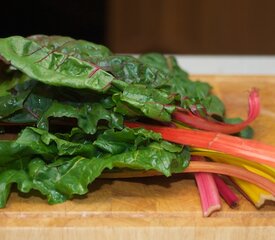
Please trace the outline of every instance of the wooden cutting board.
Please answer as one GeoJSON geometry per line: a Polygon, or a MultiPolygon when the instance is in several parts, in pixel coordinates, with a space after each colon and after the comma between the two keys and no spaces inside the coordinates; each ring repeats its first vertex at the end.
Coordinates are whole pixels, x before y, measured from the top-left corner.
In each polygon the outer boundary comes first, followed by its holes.
{"type": "MultiPolygon", "coordinates": [[[[27,239],[64,239],[77,240],[90,238],[95,240],[100,239],[171,239],[175,240],[182,239],[250,239],[274,239],[275,233],[275,203],[269,203],[259,210],[257,210],[241,196],[240,206],[236,209],[231,209],[224,203],[221,211],[213,214],[210,218],[203,218],[201,212],[200,201],[194,181],[184,175],[179,175],[169,178],[157,177],[138,179],[125,179],[117,180],[99,179],[90,186],[90,191],[85,197],[78,197],[63,204],[50,206],[39,194],[32,196],[13,191],[5,209],[0,210],[0,240],[27,239]]],[[[261,115],[252,125],[255,130],[255,138],[269,144],[275,145],[275,76],[193,76],[194,79],[199,79],[210,82],[213,86],[215,91],[224,101],[226,105],[228,116],[232,117],[237,116],[246,117],[248,90],[253,87],[260,88],[262,106],[261,115]]]]}

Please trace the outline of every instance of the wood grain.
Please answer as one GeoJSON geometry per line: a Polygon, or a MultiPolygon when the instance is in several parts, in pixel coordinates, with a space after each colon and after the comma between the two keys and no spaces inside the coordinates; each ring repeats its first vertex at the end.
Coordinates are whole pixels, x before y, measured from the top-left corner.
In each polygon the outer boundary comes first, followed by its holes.
{"type": "MultiPolygon", "coordinates": [[[[100,239],[171,239],[175,240],[182,239],[263,239],[268,240],[274,239],[275,231],[275,203],[269,203],[259,210],[257,210],[241,196],[240,206],[236,209],[231,209],[224,203],[221,211],[214,214],[209,218],[202,217],[199,199],[194,181],[184,175],[179,175],[169,178],[161,176],[139,179],[99,179],[90,186],[90,191],[85,197],[78,197],[63,204],[49,205],[39,194],[29,195],[23,194],[13,191],[6,208],[0,210],[0,240],[27,239],[64,239],[77,240],[91,238],[95,240],[100,239]]],[[[246,116],[248,90],[252,87],[260,88],[262,107],[261,115],[253,124],[255,131],[255,138],[269,144],[275,145],[275,76],[193,76],[194,79],[199,79],[210,82],[214,86],[214,90],[226,103],[228,116],[246,116]]]]}

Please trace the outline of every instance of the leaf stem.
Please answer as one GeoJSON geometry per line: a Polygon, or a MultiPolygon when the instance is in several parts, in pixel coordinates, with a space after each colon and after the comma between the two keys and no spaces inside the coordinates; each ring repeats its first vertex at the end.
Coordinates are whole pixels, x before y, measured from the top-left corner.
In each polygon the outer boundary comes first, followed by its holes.
{"type": "MultiPolygon", "coordinates": [[[[202,208],[203,212],[203,216],[206,217],[210,216],[212,213],[221,209],[221,203],[217,186],[214,179],[213,174],[209,173],[199,172],[194,174],[197,185],[199,192],[201,203],[202,208]]],[[[204,157],[194,157],[193,156],[192,161],[205,161],[204,157]]]]}
{"type": "Polygon", "coordinates": [[[230,134],[239,132],[247,126],[253,121],[254,121],[259,114],[260,110],[260,104],[258,90],[256,89],[252,89],[249,95],[249,107],[248,116],[246,120],[240,123],[236,124],[228,124],[221,122],[210,121],[210,120],[194,114],[192,112],[185,109],[177,108],[177,112],[176,110],[172,115],[174,120],[184,123],[192,127],[199,129],[210,131],[223,133],[230,134]]]}
{"type": "Polygon", "coordinates": [[[215,174],[214,173],[213,177],[216,184],[219,192],[221,196],[230,207],[233,208],[237,206],[239,201],[239,198],[237,196],[231,189],[222,179],[219,175],[215,174]]]}

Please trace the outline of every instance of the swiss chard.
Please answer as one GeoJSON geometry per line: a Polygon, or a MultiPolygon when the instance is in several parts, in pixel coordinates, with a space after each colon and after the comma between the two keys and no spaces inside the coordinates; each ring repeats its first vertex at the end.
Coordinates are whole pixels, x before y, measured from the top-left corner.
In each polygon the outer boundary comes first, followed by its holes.
{"type": "Polygon", "coordinates": [[[0,207],[5,206],[10,189],[11,183],[17,183],[19,191],[28,192],[32,189],[38,190],[47,197],[49,203],[60,203],[70,198],[75,194],[85,194],[88,190],[87,186],[97,178],[105,169],[120,168],[128,168],[138,170],[156,170],[169,177],[173,173],[182,172],[188,165],[190,156],[188,149],[166,142],[161,139],[159,134],[143,129],[128,129],[126,128],[121,131],[107,130],[101,134],[99,133],[98,138],[94,141],[90,140],[86,143],[81,143],[71,142],[49,133],[43,130],[34,128],[26,128],[17,140],[1,142],[0,147],[0,153],[2,157],[0,176],[0,185],[2,190],[0,196],[0,207]]]}
{"type": "Polygon", "coordinates": [[[76,194],[85,194],[88,190],[88,186],[107,169],[126,169],[146,171],[155,170],[167,176],[184,171],[189,172],[200,172],[195,174],[199,187],[206,216],[211,214],[212,210],[220,208],[216,185],[221,195],[233,205],[236,199],[219,179],[209,173],[230,175],[256,206],[260,206],[267,199],[274,200],[275,148],[263,144],[227,135],[232,134],[243,137],[252,137],[252,130],[248,126],[260,113],[258,90],[252,89],[249,98],[249,112],[246,120],[226,119],[224,106],[220,99],[211,93],[211,86],[204,82],[192,81],[188,74],[180,68],[175,57],[156,53],[149,53],[137,57],[114,54],[104,46],[81,40],[76,40],[69,37],[36,35],[26,38],[17,36],[0,39],[0,123],[1,131],[19,133],[16,140],[0,140],[0,206],[5,206],[12,183],[16,183],[20,192],[28,192],[33,188],[48,198],[49,203],[59,203],[71,198],[76,194]],[[217,162],[201,161],[194,161],[194,155],[205,156],[217,162]],[[215,199],[211,198],[211,193],[215,192],[215,199]],[[193,130],[188,128],[202,129],[207,131],[193,130]],[[211,189],[205,185],[206,181],[210,184],[211,189]],[[193,160],[188,164],[191,153],[193,160]]]}

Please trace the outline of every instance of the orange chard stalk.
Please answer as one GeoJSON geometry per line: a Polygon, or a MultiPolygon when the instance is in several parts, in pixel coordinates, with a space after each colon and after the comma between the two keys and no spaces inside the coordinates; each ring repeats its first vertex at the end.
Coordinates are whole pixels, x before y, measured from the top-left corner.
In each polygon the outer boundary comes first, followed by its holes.
{"type": "Polygon", "coordinates": [[[191,161],[189,165],[184,171],[185,172],[190,173],[201,172],[212,173],[221,174],[229,176],[238,178],[252,183],[264,189],[269,192],[274,196],[275,196],[275,183],[261,176],[251,172],[243,168],[227,164],[222,163],[210,162],[195,161],[191,161]]]}

